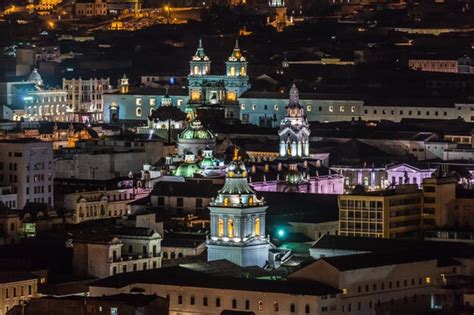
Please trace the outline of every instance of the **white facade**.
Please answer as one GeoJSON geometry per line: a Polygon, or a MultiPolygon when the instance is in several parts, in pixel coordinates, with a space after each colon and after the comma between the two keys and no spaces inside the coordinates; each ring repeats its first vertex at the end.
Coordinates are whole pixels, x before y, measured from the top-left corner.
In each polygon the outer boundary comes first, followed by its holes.
{"type": "Polygon", "coordinates": [[[290,98],[289,103],[286,109],[288,114],[282,119],[278,133],[280,140],[280,146],[279,153],[281,158],[302,158],[309,157],[309,137],[310,133],[309,124],[304,113],[304,109],[299,102],[299,92],[294,84],[290,91],[290,98]]]}
{"type": "Polygon", "coordinates": [[[265,203],[262,199],[258,199],[255,193],[250,187],[247,180],[247,173],[245,165],[235,156],[233,161],[230,162],[227,168],[226,180],[224,186],[219,192],[215,200],[211,202],[209,207],[211,220],[210,238],[207,242],[209,261],[224,259],[228,260],[240,266],[258,266],[263,267],[267,262],[270,243],[265,234],[265,216],[267,207],[265,203]]]}
{"type": "Polygon", "coordinates": [[[0,141],[2,149],[0,153],[0,168],[1,172],[0,179],[0,185],[6,185],[12,187],[12,193],[16,193],[18,197],[17,208],[23,208],[27,202],[33,202],[46,203],[52,206],[54,205],[53,185],[54,172],[53,159],[53,147],[51,142],[43,142],[38,140],[28,139],[6,141],[0,141]]]}
{"type": "Polygon", "coordinates": [[[63,90],[67,91],[68,105],[68,110],[73,113],[72,117],[72,121],[86,122],[87,121],[101,122],[103,119],[103,103],[102,94],[110,89],[110,78],[102,79],[93,78],[86,80],[80,78],[78,79],[70,79],[72,80],[63,79],[63,90]]]}
{"type": "Polygon", "coordinates": [[[23,98],[25,102],[24,115],[24,119],[32,121],[68,121],[68,112],[69,112],[67,104],[67,92],[63,90],[39,90],[37,91],[29,92],[27,96],[23,98]]]}

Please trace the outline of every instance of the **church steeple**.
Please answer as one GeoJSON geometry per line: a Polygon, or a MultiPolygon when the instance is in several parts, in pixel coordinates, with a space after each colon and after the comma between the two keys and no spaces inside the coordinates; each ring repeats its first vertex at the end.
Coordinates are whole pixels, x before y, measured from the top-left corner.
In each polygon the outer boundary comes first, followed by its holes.
{"type": "Polygon", "coordinates": [[[308,122],[303,108],[299,102],[299,91],[295,84],[293,84],[289,94],[289,102],[286,108],[286,115],[282,120],[280,124],[280,128],[278,133],[280,137],[280,158],[305,158],[309,157],[309,139],[310,131],[308,122]]]}
{"type": "Polygon", "coordinates": [[[190,62],[190,75],[199,76],[204,75],[208,75],[210,71],[210,68],[211,62],[209,58],[206,54],[203,47],[201,38],[200,40],[199,38],[199,43],[196,52],[192,58],[190,62]]]}
{"type": "Polygon", "coordinates": [[[234,48],[226,63],[226,70],[227,76],[234,77],[243,77],[247,76],[247,63],[246,59],[242,54],[240,49],[239,46],[238,39],[237,41],[236,39],[234,48]]]}
{"type": "Polygon", "coordinates": [[[268,257],[269,241],[265,236],[265,215],[267,207],[263,198],[257,198],[255,191],[249,186],[247,170],[244,164],[240,159],[237,154],[234,154],[234,158],[227,167],[225,183],[215,199],[211,201],[209,206],[211,218],[211,235],[207,242],[209,261],[215,260],[226,259],[240,266],[263,266],[266,262],[268,257]]]}

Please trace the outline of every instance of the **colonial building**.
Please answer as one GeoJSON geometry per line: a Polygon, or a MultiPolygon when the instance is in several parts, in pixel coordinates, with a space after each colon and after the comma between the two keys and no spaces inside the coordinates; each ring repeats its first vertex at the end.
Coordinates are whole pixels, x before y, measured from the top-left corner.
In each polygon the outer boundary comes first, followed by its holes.
{"type": "Polygon", "coordinates": [[[45,142],[38,140],[25,138],[14,140],[1,140],[2,151],[0,155],[0,169],[2,173],[0,176],[0,184],[10,186],[13,193],[17,193],[17,208],[22,208],[29,202],[45,203],[54,206],[53,187],[54,170],[53,161],[53,147],[51,142],[45,142]]]}
{"type": "MultiPolygon", "coordinates": [[[[69,116],[69,121],[80,122],[84,123],[91,122],[102,122],[104,109],[102,97],[103,93],[110,90],[110,78],[102,79],[95,78],[87,79],[77,78],[79,79],[63,79],[63,90],[67,92],[67,101],[69,116]]],[[[107,5],[104,2],[103,5],[107,5]]]]}
{"type": "Polygon", "coordinates": [[[6,313],[15,306],[26,302],[30,299],[38,296],[38,285],[40,281],[39,277],[33,274],[26,272],[20,272],[4,271],[0,273],[0,315],[8,314],[6,313]]]}
{"type": "Polygon", "coordinates": [[[235,156],[227,167],[227,172],[224,186],[218,193],[216,199],[211,202],[209,206],[211,221],[211,235],[207,242],[209,261],[215,260],[226,259],[240,266],[264,266],[267,262],[270,243],[268,239],[265,235],[265,221],[266,205],[263,199],[259,199],[248,183],[247,178],[247,171],[243,162],[235,156]]]}
{"type": "Polygon", "coordinates": [[[104,228],[98,233],[95,231],[82,231],[75,234],[71,243],[73,248],[73,269],[75,274],[81,276],[93,276],[102,278],[121,273],[160,268],[161,266],[161,244],[162,236],[153,229],[144,227],[111,227],[104,228]]]}

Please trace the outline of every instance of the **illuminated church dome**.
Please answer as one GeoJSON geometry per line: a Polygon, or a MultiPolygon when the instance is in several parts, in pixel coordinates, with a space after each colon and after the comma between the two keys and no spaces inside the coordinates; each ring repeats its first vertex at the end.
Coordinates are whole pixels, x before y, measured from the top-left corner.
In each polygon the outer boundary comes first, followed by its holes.
{"type": "Polygon", "coordinates": [[[43,82],[42,78],[40,74],[35,67],[34,69],[31,73],[28,78],[28,81],[33,82],[38,86],[43,86],[43,82]]]}
{"type": "Polygon", "coordinates": [[[204,149],[208,148],[212,150],[215,148],[216,140],[215,136],[209,130],[202,126],[201,122],[198,120],[194,120],[178,137],[177,150],[178,148],[178,154],[182,154],[186,151],[192,152],[195,156],[199,156],[204,149]]]}
{"type": "Polygon", "coordinates": [[[195,160],[194,154],[190,153],[192,152],[188,152],[185,154],[185,158],[184,163],[179,166],[176,170],[173,175],[177,176],[186,177],[194,177],[194,175],[201,172],[201,169],[196,165],[195,160]]]}
{"type": "Polygon", "coordinates": [[[199,164],[199,165],[202,169],[211,168],[212,168],[218,165],[219,163],[219,161],[213,157],[213,154],[212,149],[211,149],[207,147],[207,148],[203,150],[203,158],[199,164]]]}
{"type": "Polygon", "coordinates": [[[297,166],[296,164],[292,164],[291,166],[290,164],[289,170],[286,176],[286,180],[288,184],[293,185],[297,185],[303,182],[304,182],[304,178],[302,174],[298,171],[297,166]]]}

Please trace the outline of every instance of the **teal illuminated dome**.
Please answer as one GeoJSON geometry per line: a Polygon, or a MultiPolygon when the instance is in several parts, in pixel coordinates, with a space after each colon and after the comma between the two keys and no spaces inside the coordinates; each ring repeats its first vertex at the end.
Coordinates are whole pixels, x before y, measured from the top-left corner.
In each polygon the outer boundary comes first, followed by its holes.
{"type": "Polygon", "coordinates": [[[175,176],[188,177],[194,177],[195,174],[200,173],[201,169],[194,163],[183,163],[183,164],[179,166],[176,170],[174,174],[175,176]]]}
{"type": "Polygon", "coordinates": [[[218,161],[212,158],[204,158],[199,164],[199,165],[202,169],[207,168],[209,168],[214,167],[218,165],[218,161]]]}
{"type": "Polygon", "coordinates": [[[194,120],[179,136],[179,138],[183,140],[210,140],[214,139],[214,135],[207,129],[203,127],[199,120],[194,120]]]}
{"type": "Polygon", "coordinates": [[[302,183],[304,180],[303,175],[297,170],[297,166],[295,165],[290,165],[289,170],[286,176],[286,180],[288,184],[292,185],[296,185],[302,183]]]}

